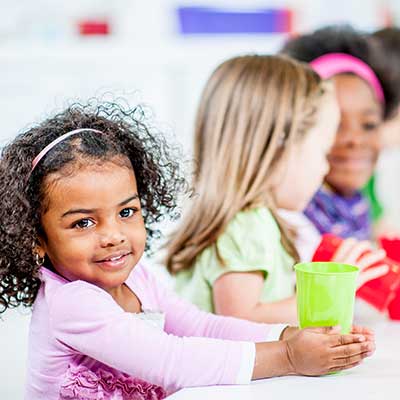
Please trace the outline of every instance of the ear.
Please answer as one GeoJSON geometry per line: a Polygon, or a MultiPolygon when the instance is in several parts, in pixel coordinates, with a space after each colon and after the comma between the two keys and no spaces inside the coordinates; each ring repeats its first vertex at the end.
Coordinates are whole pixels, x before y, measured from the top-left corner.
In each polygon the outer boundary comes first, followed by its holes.
{"type": "Polygon", "coordinates": [[[46,253],[46,243],[43,238],[42,238],[38,236],[36,242],[36,243],[33,249],[33,252],[37,254],[40,258],[44,258],[44,257],[46,253]]]}

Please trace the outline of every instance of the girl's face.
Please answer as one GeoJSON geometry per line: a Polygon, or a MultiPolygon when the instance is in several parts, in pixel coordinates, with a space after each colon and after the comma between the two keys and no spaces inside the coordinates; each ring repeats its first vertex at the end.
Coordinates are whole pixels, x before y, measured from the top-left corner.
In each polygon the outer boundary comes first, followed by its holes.
{"type": "Polygon", "coordinates": [[[315,123],[306,133],[304,137],[299,139],[291,148],[286,160],[282,160],[281,172],[278,172],[279,179],[279,183],[275,194],[278,207],[284,209],[302,211],[307,205],[320,186],[329,168],[327,157],[333,143],[339,121],[340,114],[335,92],[331,84],[326,83],[326,91],[320,101],[315,123]]]}
{"type": "Polygon", "coordinates": [[[40,252],[47,255],[56,271],[69,280],[83,280],[94,284],[111,293],[115,289],[122,285],[144,252],[146,234],[134,171],[128,167],[120,166],[111,162],[106,162],[102,165],[90,165],[76,170],[73,174],[66,176],[56,173],[50,175],[46,178],[48,207],[41,220],[46,237],[40,239],[40,252]]]}
{"type": "Polygon", "coordinates": [[[367,182],[372,174],[376,164],[381,146],[380,127],[382,120],[382,110],[374,95],[373,91],[368,84],[358,77],[353,75],[339,75],[334,78],[335,86],[341,114],[341,118],[334,145],[328,157],[330,168],[326,181],[334,190],[343,195],[351,195],[356,191],[361,189],[367,182]]]}

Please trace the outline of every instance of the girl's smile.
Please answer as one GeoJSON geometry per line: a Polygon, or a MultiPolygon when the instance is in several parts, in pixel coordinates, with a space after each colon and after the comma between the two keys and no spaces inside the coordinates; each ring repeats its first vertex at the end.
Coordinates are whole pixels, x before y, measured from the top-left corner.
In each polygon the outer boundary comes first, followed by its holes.
{"type": "Polygon", "coordinates": [[[49,175],[45,182],[45,202],[47,206],[42,215],[42,226],[45,234],[40,239],[40,251],[50,260],[52,268],[69,280],[83,280],[94,284],[113,294],[120,290],[127,277],[144,252],[146,234],[137,187],[135,175],[127,160],[116,159],[100,165],[87,162],[86,166],[72,164],[72,173],[58,172],[49,175]]]}
{"type": "Polygon", "coordinates": [[[332,168],[347,170],[356,172],[359,170],[363,171],[368,168],[373,168],[374,164],[375,164],[374,157],[368,154],[363,155],[349,154],[351,155],[344,154],[342,155],[332,155],[328,157],[329,162],[332,168]]]}
{"type": "Polygon", "coordinates": [[[118,252],[113,254],[103,259],[96,261],[95,262],[100,266],[106,268],[112,268],[112,269],[124,267],[132,252],[128,251],[120,251],[118,252]]]}

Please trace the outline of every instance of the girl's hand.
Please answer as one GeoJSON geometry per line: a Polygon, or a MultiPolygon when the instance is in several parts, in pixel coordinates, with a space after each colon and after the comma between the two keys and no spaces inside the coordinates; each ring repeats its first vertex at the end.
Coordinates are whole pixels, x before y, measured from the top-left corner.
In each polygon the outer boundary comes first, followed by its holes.
{"type": "Polygon", "coordinates": [[[361,287],[364,283],[384,275],[389,271],[389,267],[385,264],[381,264],[375,267],[370,267],[372,266],[380,261],[383,261],[386,256],[386,252],[382,249],[373,249],[372,244],[368,241],[358,241],[352,237],[343,241],[333,256],[332,261],[342,263],[353,265],[357,266],[360,270],[357,281],[357,289],[361,287]]]}
{"type": "Polygon", "coordinates": [[[280,336],[279,340],[287,340],[300,331],[300,328],[291,326],[287,326],[282,332],[280,336]]]}
{"type": "MultiPolygon", "coordinates": [[[[337,327],[333,328],[306,328],[296,333],[286,340],[287,355],[292,373],[297,374],[311,376],[317,376],[326,374],[351,368],[361,363],[363,359],[371,355],[375,349],[375,344],[373,340],[365,334],[355,333],[344,335],[338,333],[340,328],[337,327]]],[[[352,332],[371,332],[363,330],[363,328],[354,327],[352,332]]]]}
{"type": "Polygon", "coordinates": [[[353,325],[350,333],[355,334],[359,334],[364,335],[368,342],[369,341],[375,343],[375,335],[373,331],[371,329],[364,327],[353,325]]]}

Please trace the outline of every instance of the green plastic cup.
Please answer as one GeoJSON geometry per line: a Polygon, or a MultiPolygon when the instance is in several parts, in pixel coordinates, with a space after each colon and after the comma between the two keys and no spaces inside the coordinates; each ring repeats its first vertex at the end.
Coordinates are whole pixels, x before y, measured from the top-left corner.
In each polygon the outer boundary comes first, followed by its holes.
{"type": "Polygon", "coordinates": [[[336,326],[341,325],[341,333],[349,333],[351,329],[353,318],[355,293],[356,291],[356,280],[359,269],[352,265],[330,262],[310,262],[295,265],[297,284],[297,305],[298,317],[300,328],[313,327],[336,326]]]}

